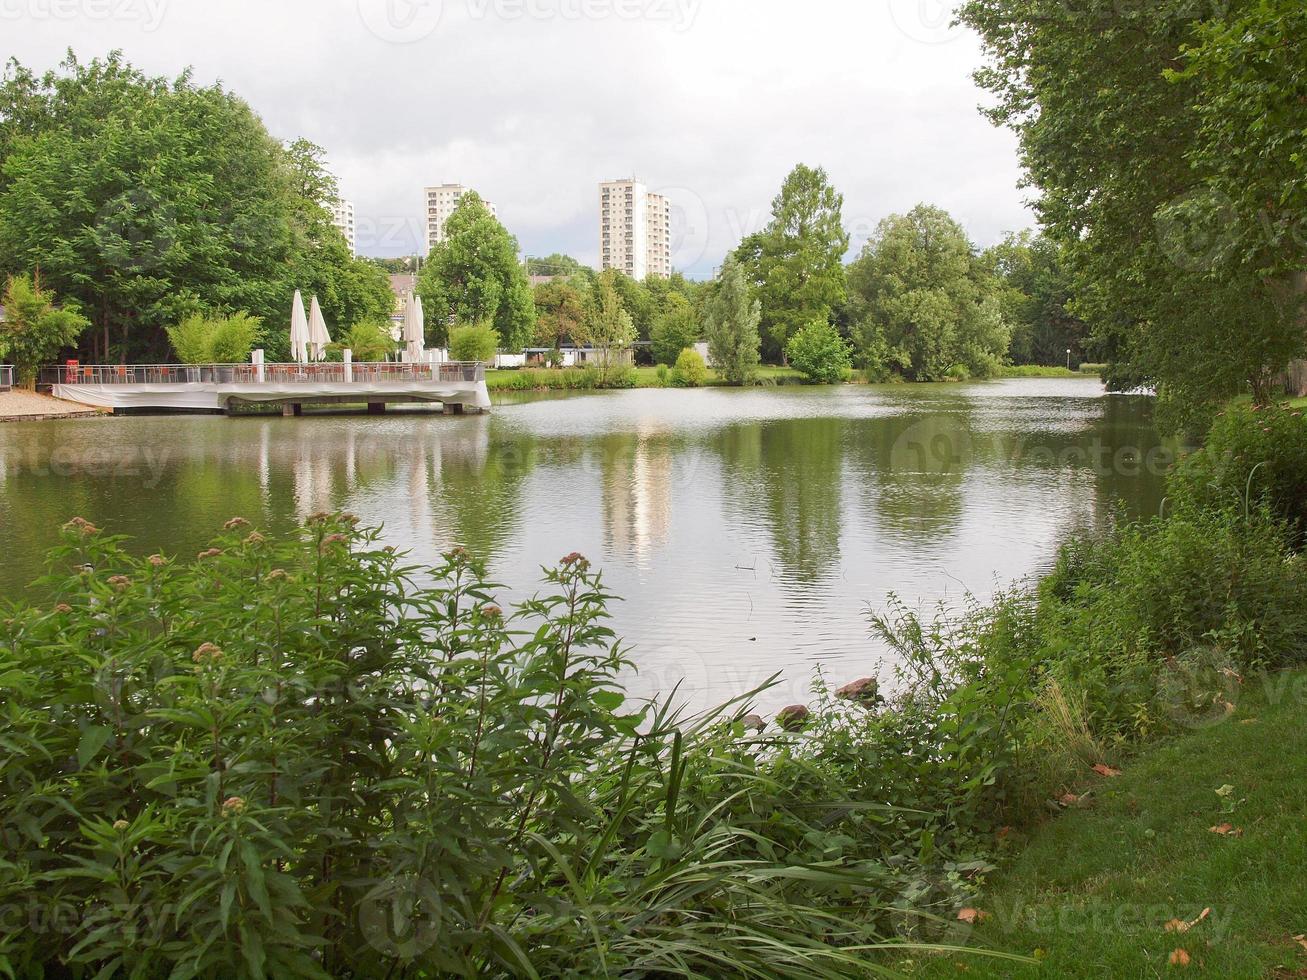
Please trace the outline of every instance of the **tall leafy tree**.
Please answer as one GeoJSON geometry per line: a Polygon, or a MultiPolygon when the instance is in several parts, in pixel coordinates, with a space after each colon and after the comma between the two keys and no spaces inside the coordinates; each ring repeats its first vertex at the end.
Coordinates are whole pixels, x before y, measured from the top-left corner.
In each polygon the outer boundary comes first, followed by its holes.
{"type": "Polygon", "coordinates": [[[960,18],[981,33],[989,60],[977,79],[997,97],[990,118],[1017,131],[1030,182],[1043,192],[1037,204],[1041,222],[1066,248],[1075,283],[1074,311],[1085,317],[1114,365],[1109,380],[1118,387],[1152,382],[1179,421],[1244,388],[1262,402],[1270,397],[1275,373],[1304,346],[1299,272],[1307,263],[1307,243],[1291,231],[1303,204],[1301,141],[1307,85],[1302,68],[1303,7],[1287,0],[1233,0],[1219,5],[1167,0],[1141,4],[1068,4],[1060,0],[970,0],[960,7],[960,18]]]}
{"type": "Polygon", "coordinates": [[[581,335],[585,343],[595,350],[604,383],[611,382],[615,371],[625,363],[620,355],[638,338],[632,317],[623,305],[617,284],[617,274],[608,270],[600,276],[587,304],[586,313],[581,326],[581,335]]]}
{"type": "Polygon", "coordinates": [[[537,344],[558,349],[564,339],[575,339],[580,336],[586,313],[586,296],[567,280],[556,280],[535,286],[534,301],[537,317],[534,339],[537,344]]]}
{"type": "Polygon", "coordinates": [[[679,293],[670,293],[663,311],[655,322],[652,332],[652,345],[655,361],[661,364],[674,365],[682,351],[691,346],[699,339],[700,330],[699,323],[693,307],[689,300],[679,293]]]}
{"type": "Polygon", "coordinates": [[[800,164],[788,175],[772,205],[772,218],[765,230],[744,240],[735,256],[743,264],[761,302],[762,328],[769,355],[780,356],[791,335],[814,320],[830,318],[846,299],[844,258],[849,249],[850,237],[842,224],[843,197],[831,184],[825,170],[800,164]]]}
{"type": "Polygon", "coordinates": [[[732,257],[728,257],[712,292],[704,305],[704,327],[714,368],[728,384],[741,385],[751,380],[760,362],[760,343],[759,325],[761,321],[760,302],[751,296],[749,285],[740,264],[732,257]]]}
{"type": "Polygon", "coordinates": [[[197,88],[186,74],[172,82],[143,75],[116,54],[82,65],[71,56],[58,69],[38,79],[12,61],[0,89],[0,260],[9,272],[39,267],[45,280],[62,295],[76,298],[95,325],[93,353],[104,359],[114,355],[159,356],[167,350],[164,327],[201,308],[248,310],[266,316],[290,300],[284,277],[295,252],[292,197],[283,151],[246,104],[218,87],[197,88]]]}
{"type": "Polygon", "coordinates": [[[986,250],[979,259],[985,273],[991,276],[1005,317],[1013,330],[1008,355],[1015,364],[1062,365],[1069,355],[1075,364],[1086,358],[1087,325],[1067,309],[1072,298],[1070,277],[1059,245],[1047,236],[1025,231],[1007,235],[1003,241],[986,250]]]}
{"type": "Polygon", "coordinates": [[[913,380],[940,380],[954,373],[957,366],[965,367],[969,374],[992,375],[1007,352],[1010,336],[999,298],[990,286],[992,278],[981,275],[966,233],[944,210],[920,204],[906,215],[893,215],[883,220],[861,255],[849,268],[849,283],[857,312],[853,336],[862,364],[872,375],[894,370],[913,380]]]}
{"type": "Polygon", "coordinates": [[[497,331],[503,350],[519,351],[529,343],[538,321],[528,279],[517,257],[518,243],[490,212],[476,191],[465,194],[445,224],[446,240],[435,245],[419,277],[418,290],[424,304],[429,339],[436,344],[446,344],[449,324],[455,321],[488,323],[497,331]]]}

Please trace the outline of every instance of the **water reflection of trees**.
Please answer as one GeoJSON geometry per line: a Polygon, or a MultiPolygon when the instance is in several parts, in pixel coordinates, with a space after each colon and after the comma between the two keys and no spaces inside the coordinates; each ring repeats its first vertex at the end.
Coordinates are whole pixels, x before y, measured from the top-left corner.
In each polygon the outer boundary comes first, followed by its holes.
{"type": "Polygon", "coordinates": [[[747,524],[765,523],[772,539],[775,557],[786,578],[809,585],[829,577],[838,566],[842,515],[842,451],[844,432],[850,423],[844,418],[822,417],[727,427],[714,437],[714,446],[723,460],[725,497],[736,518],[747,524]]]}

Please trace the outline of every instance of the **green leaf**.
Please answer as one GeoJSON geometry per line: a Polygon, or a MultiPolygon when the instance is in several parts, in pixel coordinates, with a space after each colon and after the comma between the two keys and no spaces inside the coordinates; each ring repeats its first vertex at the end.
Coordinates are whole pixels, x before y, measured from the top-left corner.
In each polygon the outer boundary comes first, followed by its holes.
{"type": "Polygon", "coordinates": [[[93,726],[87,728],[82,734],[77,751],[79,769],[84,769],[98,754],[112,736],[114,731],[106,726],[93,726]]]}

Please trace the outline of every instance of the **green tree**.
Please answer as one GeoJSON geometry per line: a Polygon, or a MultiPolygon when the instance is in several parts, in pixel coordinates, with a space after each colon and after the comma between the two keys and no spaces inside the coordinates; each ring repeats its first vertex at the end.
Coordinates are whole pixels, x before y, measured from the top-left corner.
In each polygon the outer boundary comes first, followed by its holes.
{"type": "Polygon", "coordinates": [[[672,293],[667,298],[666,305],[655,322],[651,336],[653,353],[656,363],[673,365],[682,351],[692,346],[699,338],[699,324],[693,307],[686,297],[678,293],[672,293]]]}
{"type": "Polygon", "coordinates": [[[772,206],[772,219],[765,230],[745,240],[735,253],[757,290],[761,302],[762,328],[770,355],[780,356],[792,334],[816,319],[828,319],[845,303],[846,293],[844,258],[851,240],[842,223],[843,196],[834,189],[825,170],[800,164],[788,175],[772,206]]]}
{"type": "Polygon", "coordinates": [[[1011,325],[1012,335],[1008,354],[1014,364],[1063,365],[1069,349],[1073,364],[1086,359],[1087,328],[1085,323],[1067,310],[1071,299],[1071,279],[1064,260],[1061,246],[1047,236],[1025,231],[1006,236],[1004,240],[983,253],[979,259],[984,273],[992,277],[1004,318],[1011,325]]]}
{"type": "Polygon", "coordinates": [[[73,305],[57,308],[51,292],[42,289],[27,275],[10,276],[4,295],[4,316],[0,321],[0,357],[13,363],[19,386],[33,387],[40,367],[54,359],[61,350],[72,345],[90,323],[73,305]]]}
{"type": "Polygon", "coordinates": [[[418,288],[426,312],[428,339],[439,346],[445,343],[450,322],[484,322],[495,328],[502,350],[519,351],[531,341],[537,320],[530,285],[517,257],[518,243],[486,207],[475,191],[465,194],[445,224],[446,240],[435,245],[419,277],[418,288]]]}
{"type": "Polygon", "coordinates": [[[849,345],[827,320],[816,320],[798,331],[789,341],[786,350],[789,363],[812,381],[819,384],[837,384],[843,381],[852,366],[849,345]]]}
{"type": "Polygon", "coordinates": [[[544,257],[528,257],[526,261],[526,271],[529,276],[552,276],[566,279],[580,274],[584,268],[580,262],[573,257],[559,253],[555,253],[544,257]]]}
{"type": "Polygon", "coordinates": [[[610,384],[618,371],[627,366],[624,354],[636,339],[636,331],[631,317],[623,305],[616,285],[618,277],[610,270],[600,275],[596,288],[589,299],[581,331],[583,341],[595,350],[601,375],[601,384],[610,384]]]}
{"type": "Polygon", "coordinates": [[[976,78],[998,98],[989,116],[1018,133],[1029,180],[1042,192],[1035,205],[1043,226],[1066,247],[1075,290],[1073,312],[1085,318],[1112,365],[1108,382],[1120,388],[1151,382],[1179,421],[1238,391],[1251,389],[1259,402],[1269,398],[1275,373],[1304,347],[1301,271],[1307,263],[1307,241],[1292,231],[1306,203],[1300,179],[1303,84],[1301,70],[1302,5],[1284,0],[1243,0],[1207,5],[1178,0],[1126,5],[1067,4],[1059,0],[968,0],[958,14],[982,36],[989,62],[976,78]]]}
{"type": "Polygon", "coordinates": [[[761,319],[760,302],[752,298],[742,267],[733,257],[728,257],[713,291],[705,303],[704,327],[714,368],[727,383],[740,386],[751,380],[760,362],[760,345],[759,326],[761,319]]]}
{"type": "Polygon", "coordinates": [[[890,369],[918,381],[944,380],[959,365],[970,375],[988,376],[996,370],[1008,349],[1010,334],[992,278],[982,274],[964,230],[945,211],[921,204],[906,215],[893,215],[883,220],[859,257],[848,269],[855,319],[853,336],[860,362],[873,376],[890,369]]]}
{"type": "Polygon", "coordinates": [[[43,281],[86,311],[96,329],[87,335],[89,356],[161,359],[168,348],[165,328],[196,312],[244,310],[268,323],[284,323],[295,285],[318,291],[330,318],[335,294],[316,281],[295,283],[297,277],[351,261],[320,202],[299,197],[309,185],[293,153],[272,138],[248,105],[219,86],[198,87],[186,73],[174,80],[145,76],[116,53],[84,65],[71,56],[58,69],[40,78],[11,62],[0,90],[0,273],[41,268],[43,281]],[[338,250],[319,250],[325,240],[338,250]]]}
{"type": "Polygon", "coordinates": [[[493,360],[500,347],[499,335],[489,323],[457,325],[450,330],[449,343],[450,356],[452,360],[468,362],[477,361],[487,362],[493,360]]]}
{"type": "Polygon", "coordinates": [[[580,335],[586,313],[586,296],[567,280],[555,280],[537,285],[534,290],[534,303],[537,315],[534,339],[538,345],[558,349],[564,339],[574,339],[580,335]]]}

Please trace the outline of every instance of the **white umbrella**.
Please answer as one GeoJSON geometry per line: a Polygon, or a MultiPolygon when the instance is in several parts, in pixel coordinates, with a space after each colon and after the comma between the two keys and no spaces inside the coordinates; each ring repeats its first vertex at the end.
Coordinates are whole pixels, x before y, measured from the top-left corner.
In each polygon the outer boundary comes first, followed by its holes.
{"type": "Polygon", "coordinates": [[[294,296],[292,311],[290,331],[290,345],[291,357],[294,362],[302,364],[307,362],[308,358],[309,328],[301,293],[296,289],[294,296]]]}
{"type": "Polygon", "coordinates": [[[311,301],[308,336],[311,356],[314,361],[324,361],[326,354],[326,347],[332,342],[316,294],[311,301]]]}
{"type": "Polygon", "coordinates": [[[420,363],[423,357],[424,349],[424,314],[420,298],[414,294],[410,294],[409,301],[406,306],[403,338],[405,342],[405,360],[411,363],[420,363]]]}

